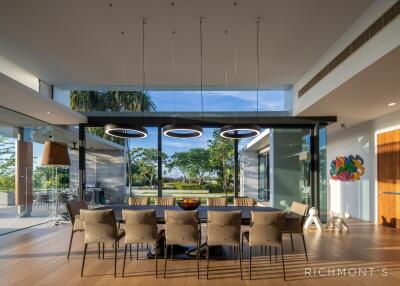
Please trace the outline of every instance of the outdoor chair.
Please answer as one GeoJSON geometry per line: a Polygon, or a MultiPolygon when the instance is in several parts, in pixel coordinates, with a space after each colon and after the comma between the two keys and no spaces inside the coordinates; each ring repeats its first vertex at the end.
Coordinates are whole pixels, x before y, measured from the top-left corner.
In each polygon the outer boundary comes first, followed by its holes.
{"type": "Polygon", "coordinates": [[[225,197],[218,197],[216,198],[207,198],[207,205],[210,206],[227,206],[227,198],[225,197]]]}
{"type": "Polygon", "coordinates": [[[129,197],[129,202],[128,200],[129,205],[137,205],[135,206],[142,205],[149,205],[150,201],[150,198],[148,197],[135,196],[133,197],[129,197]]]}
{"type": "Polygon", "coordinates": [[[239,197],[238,198],[234,198],[234,206],[238,206],[251,207],[255,206],[256,204],[255,200],[253,198],[249,198],[239,197]]]}
{"type": "Polygon", "coordinates": [[[156,197],[155,200],[155,205],[166,206],[174,206],[175,204],[175,198],[173,197],[156,197]]]}
{"type": "Polygon", "coordinates": [[[70,239],[68,252],[67,259],[69,259],[74,234],[77,232],[81,232],[84,231],[83,223],[81,218],[80,215],[80,210],[83,209],[88,209],[88,204],[84,201],[77,201],[73,200],[65,203],[65,206],[67,210],[72,225],[70,239]]]}

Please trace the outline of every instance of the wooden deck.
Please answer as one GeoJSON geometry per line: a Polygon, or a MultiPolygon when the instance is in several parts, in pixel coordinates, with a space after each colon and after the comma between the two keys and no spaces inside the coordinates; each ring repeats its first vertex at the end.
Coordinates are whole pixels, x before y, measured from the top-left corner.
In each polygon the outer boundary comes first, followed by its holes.
{"type": "MultiPolygon", "coordinates": [[[[197,281],[195,261],[168,261],[167,279],[154,277],[154,260],[145,260],[145,250],[141,251],[139,261],[127,260],[126,277],[121,278],[123,251],[123,242],[120,246],[118,265],[118,278],[113,278],[113,256],[110,246],[104,260],[98,260],[95,244],[89,248],[89,254],[86,261],[84,278],[80,278],[81,256],[83,234],[77,234],[73,244],[72,255],[69,261],[65,258],[70,230],[69,224],[46,228],[30,229],[0,237],[0,285],[139,285],[143,286],[160,285],[225,285],[344,285],[400,285],[400,230],[360,221],[354,220],[350,222],[351,231],[340,233],[329,231],[319,232],[309,231],[306,236],[310,262],[306,263],[300,238],[295,236],[295,252],[291,252],[290,241],[285,238],[287,282],[283,280],[280,259],[277,264],[273,258],[271,265],[266,255],[255,257],[253,261],[253,280],[249,280],[247,248],[245,244],[244,281],[240,281],[239,262],[234,260],[210,261],[210,280],[205,279],[205,262],[201,262],[201,279],[197,281]],[[338,274],[338,270],[343,271],[344,267],[346,272],[338,274]],[[317,274],[321,268],[321,275],[317,274]],[[312,275],[305,275],[306,271],[312,275]],[[313,275],[315,269],[317,275],[313,275]]],[[[159,259],[159,270],[161,275],[163,262],[159,259]]]]}

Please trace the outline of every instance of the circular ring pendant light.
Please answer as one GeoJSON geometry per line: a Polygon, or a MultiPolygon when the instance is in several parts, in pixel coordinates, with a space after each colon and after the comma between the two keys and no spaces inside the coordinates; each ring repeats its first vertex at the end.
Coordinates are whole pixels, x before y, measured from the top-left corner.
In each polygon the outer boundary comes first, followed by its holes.
{"type": "MultiPolygon", "coordinates": [[[[196,125],[188,124],[190,125],[176,124],[170,124],[163,127],[163,134],[168,137],[175,138],[179,138],[184,139],[201,137],[203,135],[203,131],[202,127],[196,125]]],[[[201,99],[202,97],[202,68],[203,56],[202,45],[203,47],[202,40],[202,18],[200,18],[200,58],[201,62],[200,67],[201,71],[201,99]]],[[[171,40],[171,68],[172,74],[174,67],[174,39],[175,31],[176,30],[172,29],[171,40]]],[[[171,4],[171,15],[173,11],[174,1],[171,4]]],[[[202,100],[203,115],[204,117],[203,98],[202,100]]],[[[175,98],[174,100],[174,113],[175,111],[175,98]]]]}
{"type": "Polygon", "coordinates": [[[106,134],[117,137],[124,138],[143,138],[147,137],[148,133],[146,129],[142,127],[136,126],[126,125],[108,124],[106,125],[105,126],[105,130],[106,134]]]}
{"type": "Polygon", "coordinates": [[[261,128],[257,125],[226,125],[220,129],[220,136],[224,138],[231,139],[240,139],[249,138],[257,136],[261,133],[261,128]]]}
{"type": "MultiPolygon", "coordinates": [[[[127,139],[132,139],[147,138],[148,132],[146,128],[140,126],[124,124],[115,124],[109,123],[104,126],[105,130],[105,133],[111,136],[127,139]]],[[[142,122],[143,120],[143,114],[144,110],[143,110],[145,91],[145,83],[146,85],[145,76],[145,28],[146,20],[144,17],[142,20],[142,65],[143,77],[142,94],[142,98],[140,107],[140,111],[142,116],[142,122]]],[[[112,4],[110,3],[109,7],[112,8],[112,4]]],[[[122,31],[122,37],[124,34],[122,31]]],[[[112,55],[112,50],[111,53],[112,55]]],[[[124,70],[123,73],[124,75],[124,70]]]]}
{"type": "MultiPolygon", "coordinates": [[[[258,125],[252,124],[233,124],[231,125],[227,125],[223,126],[220,130],[220,136],[227,139],[240,139],[251,138],[257,136],[261,133],[261,129],[258,125]]],[[[257,61],[256,59],[257,81],[256,86],[257,90],[256,95],[257,93],[257,122],[258,120],[258,102],[259,80],[259,26],[260,18],[257,18],[257,39],[256,46],[257,44],[256,53],[257,61]]],[[[236,29],[236,7],[238,3],[234,2],[234,29],[236,29]]],[[[236,81],[236,74],[237,76],[236,67],[236,44],[234,49],[235,63],[235,83],[236,81]]],[[[235,35],[236,37],[236,32],[235,35]]]]}
{"type": "Polygon", "coordinates": [[[164,126],[163,130],[163,134],[168,137],[177,138],[195,138],[199,137],[203,135],[203,131],[201,127],[196,125],[182,125],[170,124],[172,125],[168,125],[164,126]]]}

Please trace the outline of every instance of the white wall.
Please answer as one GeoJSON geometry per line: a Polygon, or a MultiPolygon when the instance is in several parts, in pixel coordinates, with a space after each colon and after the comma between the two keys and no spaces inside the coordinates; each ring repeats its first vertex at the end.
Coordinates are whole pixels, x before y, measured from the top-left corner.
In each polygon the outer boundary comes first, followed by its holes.
{"type": "Polygon", "coordinates": [[[376,181],[376,161],[375,138],[376,134],[390,128],[400,128],[400,111],[398,111],[368,122],[337,132],[331,134],[328,126],[327,146],[328,182],[328,208],[336,212],[349,212],[353,217],[371,221],[377,221],[376,181]],[[329,163],[338,156],[344,155],[360,155],[364,160],[365,173],[358,182],[341,182],[330,179],[329,168],[329,163]]]}

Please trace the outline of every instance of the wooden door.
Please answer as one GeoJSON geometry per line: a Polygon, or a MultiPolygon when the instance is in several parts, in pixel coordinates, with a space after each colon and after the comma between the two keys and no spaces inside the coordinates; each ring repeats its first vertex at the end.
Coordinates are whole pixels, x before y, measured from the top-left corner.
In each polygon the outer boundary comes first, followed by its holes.
{"type": "Polygon", "coordinates": [[[400,129],[379,134],[377,140],[377,154],[378,198],[378,215],[379,223],[382,224],[395,227],[400,228],[400,129]]]}

